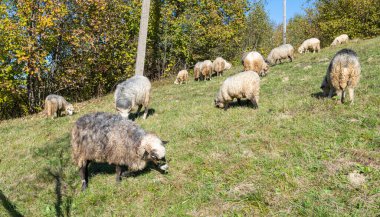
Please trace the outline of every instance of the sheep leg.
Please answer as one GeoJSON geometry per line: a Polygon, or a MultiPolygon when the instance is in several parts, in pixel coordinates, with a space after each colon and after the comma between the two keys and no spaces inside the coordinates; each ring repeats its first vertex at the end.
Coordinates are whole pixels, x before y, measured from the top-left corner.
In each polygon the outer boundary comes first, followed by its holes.
{"type": "Polygon", "coordinates": [[[290,62],[294,61],[293,60],[292,56],[287,56],[290,58],[290,62]]]}
{"type": "Polygon", "coordinates": [[[349,88],[348,91],[349,91],[349,95],[351,103],[352,104],[354,104],[354,89],[353,88],[349,88]]]}
{"type": "Polygon", "coordinates": [[[229,106],[229,102],[225,102],[224,107],[224,111],[228,111],[227,110],[229,106]]]}
{"type": "Polygon", "coordinates": [[[336,92],[338,100],[337,103],[339,104],[343,102],[343,91],[339,90],[336,91],[336,92]]]}
{"type": "Polygon", "coordinates": [[[117,165],[116,166],[116,181],[117,183],[121,181],[122,170],[121,166],[117,165]]]}
{"type": "Polygon", "coordinates": [[[250,99],[252,103],[254,108],[256,109],[260,108],[258,106],[259,96],[254,96],[254,97],[250,99]]]}
{"type": "Polygon", "coordinates": [[[141,111],[142,105],[139,105],[138,108],[136,115],[137,113],[137,117],[138,117],[141,111]]]}
{"type": "Polygon", "coordinates": [[[240,107],[242,104],[241,103],[241,99],[239,98],[237,98],[237,101],[240,107]]]}
{"type": "Polygon", "coordinates": [[[82,183],[82,191],[83,191],[87,188],[88,178],[88,163],[90,162],[86,161],[82,167],[80,169],[80,171],[79,171],[82,183]]]}
{"type": "Polygon", "coordinates": [[[146,106],[144,106],[144,112],[143,119],[146,119],[148,114],[148,105],[146,106]]]}
{"type": "Polygon", "coordinates": [[[333,90],[334,92],[333,88],[330,88],[330,89],[329,93],[328,98],[332,98],[333,94],[333,90]]]}

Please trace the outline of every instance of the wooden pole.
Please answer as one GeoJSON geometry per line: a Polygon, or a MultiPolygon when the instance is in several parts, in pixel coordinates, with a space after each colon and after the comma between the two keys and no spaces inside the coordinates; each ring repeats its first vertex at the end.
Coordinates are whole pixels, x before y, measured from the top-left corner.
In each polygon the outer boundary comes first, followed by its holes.
{"type": "Polygon", "coordinates": [[[138,43],[137,56],[136,61],[135,74],[138,75],[143,75],[144,73],[144,66],[146,50],[147,33],[148,29],[149,14],[150,6],[150,0],[143,0],[142,7],[141,17],[140,21],[140,25],[138,43]]]}

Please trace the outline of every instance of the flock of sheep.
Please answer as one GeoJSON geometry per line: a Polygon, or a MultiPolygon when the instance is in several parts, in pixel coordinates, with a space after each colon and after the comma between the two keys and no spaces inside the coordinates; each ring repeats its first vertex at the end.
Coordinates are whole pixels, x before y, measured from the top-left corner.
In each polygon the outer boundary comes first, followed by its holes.
{"type": "MultiPolygon", "coordinates": [[[[114,95],[115,107],[119,114],[113,114],[100,112],[84,115],[76,121],[71,133],[72,157],[79,168],[83,191],[88,186],[88,174],[87,167],[90,162],[105,162],[116,165],[116,180],[120,182],[123,171],[123,166],[127,166],[130,173],[144,169],[151,161],[161,172],[167,172],[168,168],[165,158],[165,149],[164,142],[157,135],[148,133],[128,118],[132,109],[138,106],[137,117],[144,106],[144,112],[143,119],[147,118],[151,92],[151,84],[148,78],[140,75],[136,75],[117,85],[114,95]]],[[[269,69],[269,64],[276,64],[287,59],[294,60],[294,49],[292,45],[286,44],[273,49],[265,60],[259,52],[248,52],[243,55],[242,61],[244,71],[231,76],[224,81],[216,95],[214,102],[216,107],[227,109],[230,103],[236,98],[239,104],[241,99],[245,98],[252,102],[255,108],[258,108],[260,85],[260,76],[266,76],[269,69]]],[[[357,55],[354,51],[347,49],[342,49],[332,58],[321,86],[324,96],[331,98],[335,93],[338,97],[340,102],[344,102],[345,94],[347,88],[352,104],[354,100],[354,90],[359,81],[361,69],[357,55]]],[[[194,67],[194,80],[211,80],[212,75],[222,76],[224,71],[230,69],[232,65],[219,56],[213,62],[209,60],[196,63],[194,67]]],[[[73,106],[62,97],[57,95],[50,95],[46,98],[45,105],[47,115],[55,117],[60,115],[61,111],[65,110],[70,116],[73,112],[73,106]]],[[[313,38],[304,41],[298,49],[299,53],[304,53],[309,51],[320,52],[320,40],[313,38]]],[[[180,70],[174,83],[179,84],[186,83],[189,77],[187,70],[180,70]]],[[[348,41],[348,35],[341,35],[335,39],[331,45],[337,45],[348,41]]]]}

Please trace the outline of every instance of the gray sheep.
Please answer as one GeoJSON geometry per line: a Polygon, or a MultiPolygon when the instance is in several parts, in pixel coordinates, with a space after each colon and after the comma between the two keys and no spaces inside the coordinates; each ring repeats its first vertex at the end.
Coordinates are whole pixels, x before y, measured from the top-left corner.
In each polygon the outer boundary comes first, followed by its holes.
{"type": "Polygon", "coordinates": [[[330,99],[333,95],[335,91],[340,101],[337,102],[341,103],[345,102],[344,101],[346,87],[348,90],[349,96],[352,104],[354,101],[354,88],[358,85],[360,78],[361,71],[361,67],[357,55],[353,50],[347,49],[343,49],[336,53],[329,65],[327,72],[322,82],[321,88],[323,91],[324,96],[328,96],[330,99]]]}
{"type": "Polygon", "coordinates": [[[277,64],[277,62],[278,60],[281,64],[281,60],[290,58],[291,63],[294,58],[294,50],[293,46],[289,44],[284,44],[286,45],[282,45],[271,50],[270,54],[268,56],[267,60],[268,60],[270,64],[277,64]]]}
{"type": "Polygon", "coordinates": [[[161,171],[166,172],[168,169],[165,158],[166,151],[163,142],[156,135],[146,132],[135,123],[116,114],[112,114],[99,112],[99,113],[88,114],[83,116],[77,120],[71,132],[71,136],[72,156],[74,161],[79,168],[79,171],[82,182],[82,190],[86,189],[88,182],[88,172],[87,167],[90,162],[107,162],[105,163],[116,165],[116,182],[121,181],[122,170],[122,166],[128,166],[128,172],[133,172],[142,170],[146,167],[148,162],[153,162],[161,171]]]}
{"type": "Polygon", "coordinates": [[[227,110],[230,102],[232,102],[234,98],[237,98],[239,105],[242,98],[246,98],[250,100],[254,106],[254,107],[258,108],[259,97],[260,85],[260,77],[256,72],[252,71],[245,71],[240,73],[239,73],[229,77],[224,81],[218,92],[214,101],[216,107],[223,108],[224,106],[224,110],[227,110]]]}
{"type": "Polygon", "coordinates": [[[145,110],[143,118],[146,119],[148,112],[148,108],[150,101],[151,84],[148,78],[141,75],[136,75],[117,85],[117,87],[114,96],[116,110],[124,117],[128,117],[131,110],[136,106],[138,106],[137,114],[138,116],[143,105],[145,110]]]}
{"type": "Polygon", "coordinates": [[[48,117],[52,117],[52,118],[61,116],[61,112],[64,111],[69,115],[72,115],[74,111],[74,109],[73,105],[68,102],[61,96],[53,94],[51,94],[47,96],[45,100],[45,112],[48,117]]]}

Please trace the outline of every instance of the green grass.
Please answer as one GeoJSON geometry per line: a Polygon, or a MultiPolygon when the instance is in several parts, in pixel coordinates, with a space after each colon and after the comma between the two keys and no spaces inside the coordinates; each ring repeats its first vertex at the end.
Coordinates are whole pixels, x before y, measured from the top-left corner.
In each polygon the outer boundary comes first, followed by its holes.
{"type": "Polygon", "coordinates": [[[119,184],[115,183],[114,167],[102,164],[90,166],[91,175],[89,188],[81,193],[79,174],[71,159],[70,137],[69,132],[77,118],[89,112],[102,111],[114,112],[113,97],[109,95],[75,105],[78,111],[74,116],[60,118],[53,120],[37,115],[1,122],[0,131],[0,216],[21,214],[28,216],[247,216],[380,216],[380,37],[344,46],[323,49],[319,54],[297,55],[295,61],[271,67],[269,76],[262,78],[259,109],[255,110],[250,107],[232,107],[226,112],[213,106],[213,98],[226,76],[239,72],[243,68],[238,64],[223,76],[206,82],[190,82],[185,85],[173,85],[174,79],[154,82],[151,108],[156,112],[145,120],[136,120],[142,127],[157,134],[164,140],[168,140],[167,151],[170,168],[169,174],[163,175],[154,170],[124,180],[119,184]],[[337,51],[346,46],[357,50],[362,66],[362,77],[356,92],[356,101],[354,105],[339,105],[333,100],[314,97],[320,92],[319,86],[330,60],[337,51]],[[353,187],[346,176],[356,170],[367,178],[365,183],[358,187],[353,187]]]}

